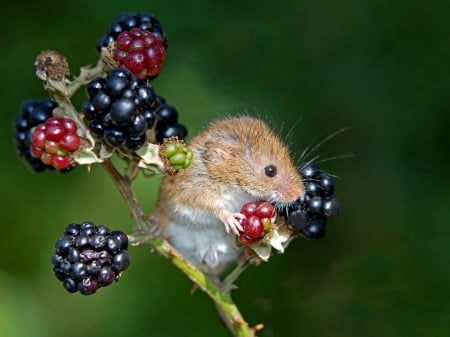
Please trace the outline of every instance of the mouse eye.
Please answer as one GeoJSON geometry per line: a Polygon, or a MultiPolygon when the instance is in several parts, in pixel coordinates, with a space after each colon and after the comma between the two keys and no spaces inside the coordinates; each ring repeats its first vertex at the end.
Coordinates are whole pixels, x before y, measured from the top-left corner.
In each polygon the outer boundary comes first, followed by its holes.
{"type": "Polygon", "coordinates": [[[275,166],[273,165],[269,165],[264,168],[266,176],[270,177],[274,177],[277,173],[277,170],[275,166]]]}

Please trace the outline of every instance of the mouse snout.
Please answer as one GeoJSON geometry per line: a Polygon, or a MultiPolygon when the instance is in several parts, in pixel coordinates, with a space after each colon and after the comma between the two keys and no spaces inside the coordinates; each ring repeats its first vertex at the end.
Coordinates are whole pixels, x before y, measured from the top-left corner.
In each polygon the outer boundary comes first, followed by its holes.
{"type": "Polygon", "coordinates": [[[286,203],[291,203],[297,200],[302,196],[304,191],[302,182],[301,182],[300,178],[294,177],[296,178],[290,179],[285,179],[282,183],[278,192],[279,192],[279,197],[283,200],[279,200],[286,203]]]}

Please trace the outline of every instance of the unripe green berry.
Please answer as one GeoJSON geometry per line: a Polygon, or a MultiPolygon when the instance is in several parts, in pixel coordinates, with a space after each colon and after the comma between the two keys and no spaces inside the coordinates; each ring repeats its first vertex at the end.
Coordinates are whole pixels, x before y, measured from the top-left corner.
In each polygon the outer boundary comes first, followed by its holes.
{"type": "Polygon", "coordinates": [[[182,152],[179,152],[169,157],[169,160],[172,165],[179,165],[184,164],[184,163],[186,160],[186,154],[182,152]]]}
{"type": "Polygon", "coordinates": [[[184,169],[190,166],[193,156],[192,151],[185,145],[183,141],[181,141],[176,138],[172,138],[166,140],[163,146],[162,153],[167,159],[168,164],[173,168],[172,169],[176,171],[182,169],[184,169]]]}

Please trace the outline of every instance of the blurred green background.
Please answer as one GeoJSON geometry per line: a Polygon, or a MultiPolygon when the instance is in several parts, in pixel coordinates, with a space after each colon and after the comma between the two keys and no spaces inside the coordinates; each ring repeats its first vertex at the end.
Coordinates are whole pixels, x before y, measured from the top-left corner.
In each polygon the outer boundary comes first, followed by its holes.
{"type": "MultiPolygon", "coordinates": [[[[95,43],[120,11],[141,11],[154,13],[165,29],[169,40],[168,57],[160,77],[154,81],[155,90],[178,108],[181,122],[187,126],[192,137],[209,121],[222,114],[246,111],[267,116],[286,133],[295,123],[290,140],[294,154],[342,127],[351,127],[317,151],[325,158],[354,152],[354,158],[325,162],[322,167],[342,178],[336,182],[342,213],[330,221],[326,238],[320,241],[294,240],[284,255],[273,257],[269,263],[245,271],[233,296],[250,324],[265,323],[261,336],[369,336],[450,336],[450,210],[449,203],[450,49],[450,3],[442,1],[371,0],[329,1],[128,1],[43,1],[3,4],[0,21],[3,45],[0,55],[2,83],[1,148],[0,327],[1,337],[158,336],[230,336],[219,320],[211,301],[200,292],[190,295],[191,283],[164,259],[150,252],[147,247],[131,248],[132,265],[119,282],[89,297],[67,294],[51,272],[50,258],[54,243],[67,223],[88,220],[130,232],[132,225],[126,207],[101,168],[95,166],[89,174],[81,167],[66,175],[53,173],[33,174],[16,158],[12,138],[12,120],[24,99],[47,97],[39,80],[34,75],[33,61],[42,49],[55,49],[66,55],[75,76],[80,66],[97,62],[95,43]]],[[[155,200],[158,181],[139,179],[137,192],[150,212],[155,200]]],[[[82,92],[75,100],[79,108],[84,99],[82,92]]]]}

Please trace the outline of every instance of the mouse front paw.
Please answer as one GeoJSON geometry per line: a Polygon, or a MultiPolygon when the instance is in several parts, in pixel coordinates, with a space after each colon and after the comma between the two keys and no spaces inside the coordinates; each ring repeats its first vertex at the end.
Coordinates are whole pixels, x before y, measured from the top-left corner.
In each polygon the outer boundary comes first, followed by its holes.
{"type": "Polygon", "coordinates": [[[219,216],[219,218],[223,223],[227,232],[228,233],[232,232],[237,235],[239,235],[243,230],[243,228],[241,224],[243,219],[247,218],[243,214],[239,213],[235,213],[223,210],[219,216]]]}

